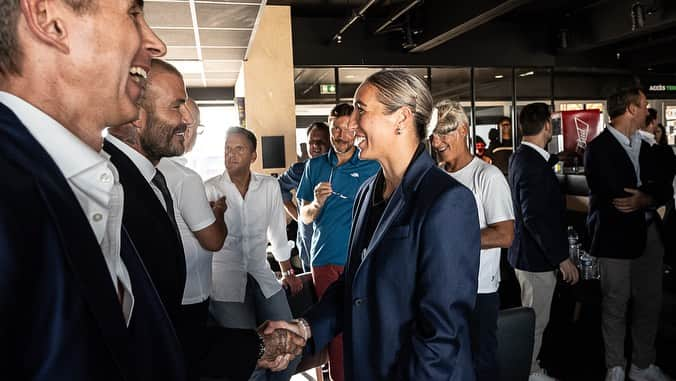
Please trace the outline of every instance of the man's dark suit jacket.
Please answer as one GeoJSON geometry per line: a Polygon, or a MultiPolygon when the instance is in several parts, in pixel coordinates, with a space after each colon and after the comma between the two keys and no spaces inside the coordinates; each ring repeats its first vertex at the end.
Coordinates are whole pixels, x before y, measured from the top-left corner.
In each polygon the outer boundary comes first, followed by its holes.
{"type": "MultiPolygon", "coordinates": [[[[674,195],[671,181],[660,175],[659,171],[663,170],[656,159],[655,151],[646,143],[642,141],[639,158],[640,174],[642,184],[639,188],[635,171],[628,155],[621,145],[607,128],[588,144],[585,153],[585,174],[590,190],[590,202],[587,223],[591,239],[591,256],[627,259],[635,258],[641,255],[645,246],[647,225],[645,209],[627,214],[619,211],[611,204],[614,198],[631,196],[623,188],[637,188],[651,196],[660,205],[674,195]]],[[[653,215],[655,221],[659,221],[659,217],[653,215]]]]}
{"type": "Polygon", "coordinates": [[[80,381],[103,380],[184,380],[183,358],[173,329],[154,287],[124,228],[122,232],[121,256],[129,272],[135,301],[130,326],[126,327],[114,287],[98,242],[71,188],[52,159],[8,108],[0,103],[0,172],[5,180],[0,188],[0,375],[19,380],[59,380],[80,381]]]}
{"type": "Polygon", "coordinates": [[[568,247],[565,220],[565,201],[551,163],[549,163],[532,147],[522,144],[517,149],[511,158],[509,165],[509,179],[515,215],[515,235],[508,256],[510,264],[517,269],[532,272],[543,272],[557,269],[560,263],[568,257],[568,247]]]}
{"type": "Polygon", "coordinates": [[[181,328],[179,315],[186,279],[186,271],[185,256],[182,243],[163,206],[151,187],[134,163],[121,151],[106,139],[103,148],[111,157],[111,161],[117,169],[125,192],[123,222],[146,267],[172,321],[177,332],[181,328]]]}
{"type": "Polygon", "coordinates": [[[356,197],[345,273],[329,287],[319,303],[305,316],[312,329],[312,341],[309,346],[310,351],[321,349],[337,334],[343,332],[345,378],[352,381],[381,380],[475,380],[471,357],[468,320],[476,298],[480,248],[479,223],[475,200],[471,192],[437,167],[428,153],[421,153],[410,165],[400,185],[393,194],[372,236],[366,233],[372,201],[375,196],[375,176],[363,184],[356,197]]]}
{"type": "MultiPolygon", "coordinates": [[[[111,155],[111,160],[118,170],[125,193],[123,222],[146,267],[181,339],[182,323],[180,317],[180,310],[185,285],[186,273],[185,256],[182,244],[168,217],[167,213],[154,192],[134,163],[121,151],[108,141],[104,141],[104,150],[111,155]]],[[[259,348],[258,337],[254,331],[223,328],[212,328],[209,339],[210,347],[206,366],[209,374],[221,376],[225,375],[234,380],[246,380],[253,371],[256,363],[259,348]],[[217,355],[221,357],[219,362],[215,362],[210,359],[217,355]]]]}

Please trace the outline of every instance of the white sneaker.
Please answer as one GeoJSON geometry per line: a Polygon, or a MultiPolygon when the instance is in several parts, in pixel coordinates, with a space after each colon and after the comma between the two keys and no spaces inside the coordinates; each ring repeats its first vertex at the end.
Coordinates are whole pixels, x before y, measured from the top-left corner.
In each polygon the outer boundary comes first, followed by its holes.
{"type": "Polygon", "coordinates": [[[625,381],[625,372],[622,366],[616,366],[607,370],[605,381],[625,381]]]}
{"type": "Polygon", "coordinates": [[[629,378],[634,381],[672,381],[673,379],[668,376],[658,367],[653,364],[649,365],[649,367],[642,369],[633,364],[632,363],[629,373],[629,378]]]}
{"type": "Polygon", "coordinates": [[[528,381],[556,381],[556,379],[551,377],[547,375],[543,372],[533,372],[535,373],[531,373],[528,379],[528,381]]]}

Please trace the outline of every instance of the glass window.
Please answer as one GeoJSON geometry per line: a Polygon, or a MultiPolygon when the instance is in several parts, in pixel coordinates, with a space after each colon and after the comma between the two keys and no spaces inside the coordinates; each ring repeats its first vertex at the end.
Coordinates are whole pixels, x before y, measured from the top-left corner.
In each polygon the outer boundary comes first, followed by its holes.
{"type": "Polygon", "coordinates": [[[296,104],[302,104],[336,103],[335,88],[334,68],[296,68],[294,71],[294,81],[296,104]]]}
{"type": "Polygon", "coordinates": [[[435,102],[445,99],[451,99],[463,103],[464,107],[466,102],[468,107],[471,101],[470,78],[470,68],[431,68],[432,79],[431,90],[435,102]]]}
{"type": "MultiPolygon", "coordinates": [[[[382,68],[339,68],[339,89],[341,102],[346,102],[350,103],[353,101],[354,95],[359,85],[370,75],[384,69],[382,68]]],[[[404,68],[418,75],[423,79],[427,79],[427,68],[404,68]]]]}
{"type": "Polygon", "coordinates": [[[193,150],[184,156],[188,161],[187,166],[199,173],[202,179],[206,180],[223,172],[225,168],[224,163],[224,152],[225,134],[228,128],[239,125],[237,111],[233,105],[210,106],[200,105],[201,124],[205,126],[202,133],[197,136],[193,150]]]}

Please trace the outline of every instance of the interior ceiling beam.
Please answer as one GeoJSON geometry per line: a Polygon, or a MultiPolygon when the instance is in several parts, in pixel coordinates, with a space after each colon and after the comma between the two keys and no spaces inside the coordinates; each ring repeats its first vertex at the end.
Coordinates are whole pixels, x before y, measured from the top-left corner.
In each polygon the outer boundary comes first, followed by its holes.
{"type": "MultiPolygon", "coordinates": [[[[629,41],[636,40],[634,44],[627,46],[629,52],[637,46],[647,43],[659,44],[659,40],[665,40],[668,44],[676,34],[676,30],[671,30],[654,41],[640,40],[647,35],[676,27],[676,7],[670,6],[666,2],[654,1],[643,1],[644,18],[643,26],[635,30],[632,29],[632,18],[631,14],[632,6],[636,4],[636,0],[617,0],[608,4],[603,4],[597,7],[585,9],[584,14],[579,13],[575,19],[567,21],[569,25],[562,25],[562,28],[567,30],[567,49],[560,48],[559,52],[564,54],[588,51],[629,41]]],[[[618,52],[622,52],[624,47],[617,47],[618,52]]]]}
{"type": "Polygon", "coordinates": [[[354,13],[352,17],[348,21],[332,38],[332,41],[336,41],[339,42],[343,33],[348,29],[358,20],[363,17],[365,13],[372,5],[379,0],[370,0],[365,4],[364,4],[358,12],[354,13]]]}
{"type": "Polygon", "coordinates": [[[386,28],[416,5],[420,3],[423,0],[412,0],[407,4],[397,11],[396,11],[382,24],[375,30],[374,34],[379,34],[383,32],[386,28]]]}
{"type": "Polygon", "coordinates": [[[461,35],[473,30],[482,25],[517,8],[522,6],[532,1],[533,0],[508,0],[468,20],[425,42],[410,50],[411,53],[418,53],[425,52],[461,35]]]}

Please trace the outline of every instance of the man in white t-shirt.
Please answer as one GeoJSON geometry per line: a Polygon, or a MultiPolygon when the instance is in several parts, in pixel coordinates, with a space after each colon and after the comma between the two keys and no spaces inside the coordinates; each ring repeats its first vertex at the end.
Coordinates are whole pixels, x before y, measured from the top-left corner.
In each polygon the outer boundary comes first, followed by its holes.
{"type": "MultiPolygon", "coordinates": [[[[211,291],[212,271],[212,251],[217,251],[222,248],[227,232],[224,217],[226,206],[224,197],[209,205],[201,176],[185,166],[184,156],[162,157],[157,167],[164,175],[173,200],[176,221],[184,249],[186,266],[186,279],[181,308],[181,322],[184,326],[180,331],[183,335],[182,341],[186,358],[189,380],[199,380],[199,361],[206,347],[204,337],[208,316],[209,296],[211,291]]],[[[189,152],[194,146],[197,127],[200,123],[199,109],[192,99],[187,99],[185,105],[192,116],[193,123],[187,126],[185,131],[184,154],[189,152]]]]}
{"type": "Polygon", "coordinates": [[[510,190],[505,177],[498,168],[472,155],[468,145],[468,119],[459,103],[451,101],[443,101],[437,104],[438,121],[432,131],[431,143],[441,159],[443,168],[455,179],[472,191],[476,200],[481,231],[481,254],[476,305],[471,317],[470,331],[472,342],[473,361],[478,381],[498,379],[497,346],[497,320],[499,308],[498,288],[500,280],[500,248],[510,247],[514,234],[514,216],[510,190]]]}

